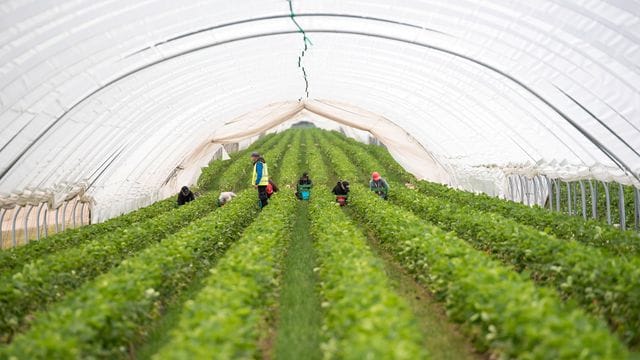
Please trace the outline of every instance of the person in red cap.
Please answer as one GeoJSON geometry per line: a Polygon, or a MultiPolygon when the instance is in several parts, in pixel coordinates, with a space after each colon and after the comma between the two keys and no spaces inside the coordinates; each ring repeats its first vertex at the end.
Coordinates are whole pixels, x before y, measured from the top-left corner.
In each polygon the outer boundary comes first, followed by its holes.
{"type": "Polygon", "coordinates": [[[373,172],[371,175],[371,179],[369,183],[370,189],[372,191],[382,198],[386,200],[388,196],[389,186],[385,179],[381,177],[378,172],[373,172]]]}

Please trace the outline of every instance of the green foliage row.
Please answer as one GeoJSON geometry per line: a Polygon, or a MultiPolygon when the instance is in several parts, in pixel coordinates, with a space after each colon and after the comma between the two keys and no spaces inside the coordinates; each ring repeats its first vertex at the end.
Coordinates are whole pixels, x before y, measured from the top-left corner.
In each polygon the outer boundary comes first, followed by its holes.
{"type": "Polygon", "coordinates": [[[291,235],[295,206],[295,199],[291,190],[283,189],[244,232],[243,236],[225,255],[211,271],[205,286],[194,300],[187,302],[181,316],[179,325],[173,330],[171,340],[156,354],[155,359],[246,359],[259,357],[259,340],[261,336],[261,325],[266,317],[269,306],[276,298],[283,256],[291,235]]]}
{"type": "Polygon", "coordinates": [[[20,331],[28,319],[30,313],[60,299],[69,291],[78,287],[88,280],[93,278],[115,266],[125,258],[179,230],[194,220],[215,209],[217,194],[208,194],[173,211],[163,213],[146,221],[112,231],[76,247],[60,251],[47,256],[40,257],[24,265],[20,271],[0,277],[0,332],[3,342],[9,341],[14,332],[20,331]]]}
{"type": "Polygon", "coordinates": [[[175,202],[174,198],[168,198],[141,209],[108,220],[102,223],[88,225],[73,229],[69,229],[57,234],[51,235],[38,241],[32,241],[25,245],[0,252],[0,274],[5,275],[14,272],[29,261],[49,254],[76,246],[103,234],[118,230],[155,217],[174,208],[175,202]]]}
{"type": "Polygon", "coordinates": [[[454,231],[462,238],[472,243],[472,245],[520,271],[525,271],[535,282],[555,287],[562,297],[576,300],[588,311],[607,320],[611,328],[615,331],[629,344],[637,344],[640,338],[640,262],[622,260],[597,248],[590,247],[575,241],[561,240],[510,219],[505,218],[497,214],[478,211],[459,202],[453,202],[449,199],[425,196],[415,191],[397,187],[393,194],[392,201],[410,210],[441,228],[454,231]]]}
{"type": "Polygon", "coordinates": [[[624,231],[595,220],[589,220],[585,221],[579,217],[551,211],[536,206],[531,207],[518,203],[499,199],[483,194],[478,194],[452,189],[442,185],[419,180],[416,185],[419,190],[425,194],[447,198],[482,211],[490,211],[512,219],[563,239],[575,240],[593,246],[603,248],[622,256],[636,256],[640,254],[640,234],[633,231],[624,231]]]}
{"type": "Polygon", "coordinates": [[[421,337],[416,321],[406,302],[391,289],[382,265],[367,246],[366,239],[360,230],[348,220],[344,213],[337,207],[333,198],[323,185],[315,189],[310,208],[311,218],[311,232],[315,240],[321,285],[321,293],[324,299],[325,316],[323,330],[324,341],[321,347],[324,359],[419,359],[428,358],[427,352],[422,348],[421,337]]]}
{"type": "Polygon", "coordinates": [[[373,195],[362,186],[352,186],[351,206],[363,222],[374,232],[384,248],[391,252],[402,265],[444,301],[450,318],[465,325],[467,332],[476,340],[477,344],[504,358],[546,359],[622,359],[630,357],[623,344],[614,336],[610,334],[604,323],[587,315],[575,305],[562,302],[553,291],[543,288],[536,288],[531,281],[469,246],[466,242],[455,236],[425,223],[410,212],[389,204],[373,195]]]}
{"type": "Polygon", "coordinates": [[[18,336],[8,347],[1,349],[0,358],[31,359],[124,358],[129,357],[130,344],[145,336],[148,326],[161,315],[163,307],[169,298],[181,292],[198,273],[205,273],[216,259],[234,242],[242,231],[254,218],[258,211],[251,191],[241,194],[228,205],[192,223],[181,231],[146,249],[134,257],[123,261],[118,267],[88,283],[54,306],[49,312],[37,314],[35,322],[28,332],[18,336]]]}

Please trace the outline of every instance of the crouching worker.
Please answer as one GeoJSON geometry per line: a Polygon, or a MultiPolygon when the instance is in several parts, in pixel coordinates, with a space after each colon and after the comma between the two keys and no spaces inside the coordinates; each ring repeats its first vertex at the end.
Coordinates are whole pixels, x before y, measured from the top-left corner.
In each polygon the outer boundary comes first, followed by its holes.
{"type": "Polygon", "coordinates": [[[196,199],[193,193],[187,186],[183,186],[178,196],[177,200],[177,204],[180,206],[192,201],[196,199]]]}
{"type": "Polygon", "coordinates": [[[336,185],[333,189],[332,191],[335,196],[336,194],[336,201],[340,206],[344,206],[347,204],[349,191],[350,191],[349,186],[349,182],[347,181],[339,180],[336,185]]]}
{"type": "Polygon", "coordinates": [[[311,179],[309,177],[307,172],[304,172],[298,182],[297,186],[297,190],[295,194],[298,199],[304,200],[308,200],[310,195],[310,190],[313,186],[311,179]]]}
{"type": "Polygon", "coordinates": [[[217,201],[219,207],[221,207],[225,205],[225,204],[229,202],[235,197],[236,197],[236,194],[232,192],[221,192],[219,197],[217,201]]]}
{"type": "Polygon", "coordinates": [[[372,191],[385,200],[387,199],[389,188],[389,186],[385,179],[381,177],[378,172],[372,172],[371,179],[369,183],[370,190],[372,191]]]}

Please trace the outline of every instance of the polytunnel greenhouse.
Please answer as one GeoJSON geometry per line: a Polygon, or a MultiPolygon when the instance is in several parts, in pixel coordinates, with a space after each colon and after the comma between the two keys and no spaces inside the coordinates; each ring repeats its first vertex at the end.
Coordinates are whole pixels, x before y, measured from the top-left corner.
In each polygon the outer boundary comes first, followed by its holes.
{"type": "Polygon", "coordinates": [[[640,356],[640,2],[636,0],[395,0],[245,0],[239,1],[3,0],[0,11],[0,359],[587,359],[632,359],[640,356]]]}

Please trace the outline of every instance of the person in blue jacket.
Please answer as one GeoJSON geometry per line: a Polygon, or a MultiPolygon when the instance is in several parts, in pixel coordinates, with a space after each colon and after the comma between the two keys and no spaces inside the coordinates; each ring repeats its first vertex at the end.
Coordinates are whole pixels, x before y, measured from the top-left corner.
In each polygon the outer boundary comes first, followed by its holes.
{"type": "Polygon", "coordinates": [[[253,152],[251,155],[253,165],[252,186],[258,190],[258,194],[259,204],[261,208],[262,208],[268,204],[268,200],[267,187],[269,184],[269,176],[268,167],[263,157],[257,152],[253,152]]]}

